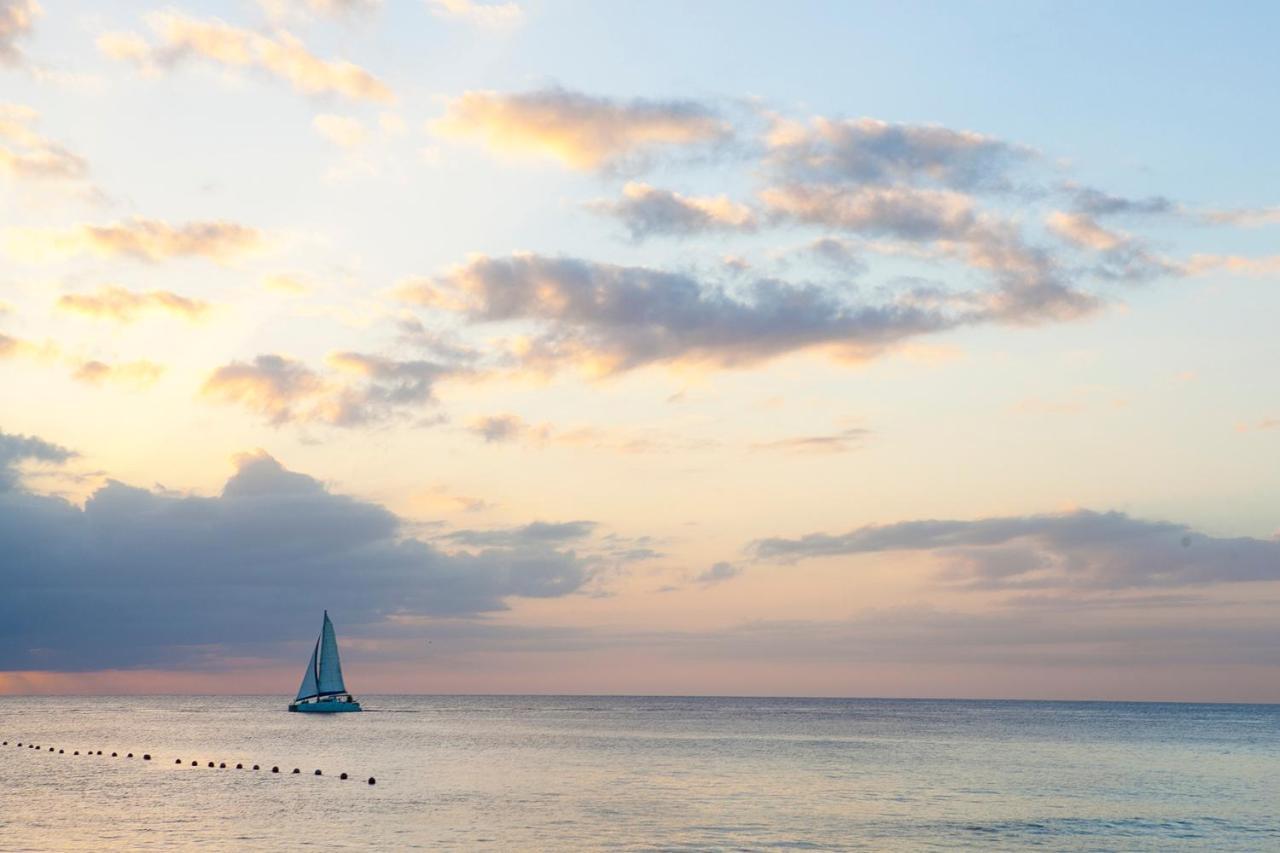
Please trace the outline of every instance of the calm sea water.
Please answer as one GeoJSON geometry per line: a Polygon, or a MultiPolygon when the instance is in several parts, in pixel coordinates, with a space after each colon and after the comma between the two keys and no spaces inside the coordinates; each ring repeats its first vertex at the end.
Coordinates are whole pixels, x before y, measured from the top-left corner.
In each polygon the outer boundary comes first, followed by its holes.
{"type": "Polygon", "coordinates": [[[598,697],[378,697],[365,697],[367,713],[321,717],[287,714],[281,697],[0,698],[0,813],[0,850],[155,849],[369,848],[638,849],[863,849],[1280,850],[1280,706],[1022,702],[598,697]],[[262,765],[263,770],[208,769],[208,761],[262,765]]]}

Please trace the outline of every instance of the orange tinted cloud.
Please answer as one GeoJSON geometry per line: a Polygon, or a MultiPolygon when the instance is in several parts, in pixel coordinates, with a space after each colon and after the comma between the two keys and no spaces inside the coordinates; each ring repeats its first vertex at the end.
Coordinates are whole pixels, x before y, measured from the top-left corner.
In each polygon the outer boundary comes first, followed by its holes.
{"type": "Polygon", "coordinates": [[[431,126],[435,132],[454,138],[477,139],[497,152],[548,155],[575,169],[595,170],[662,147],[686,146],[717,141],[729,136],[729,126],[704,105],[692,101],[614,100],[556,88],[513,94],[484,91],[467,92],[449,102],[445,115],[431,126]]]}
{"type": "Polygon", "coordinates": [[[141,387],[149,386],[159,379],[165,369],[162,365],[150,361],[142,360],[127,363],[111,364],[95,360],[91,360],[82,363],[71,376],[78,381],[94,385],[101,385],[109,383],[141,387]]]}
{"type": "Polygon", "coordinates": [[[147,22],[156,37],[154,44],[136,33],[106,33],[98,39],[98,49],[111,58],[131,62],[149,71],[167,68],[188,57],[196,57],[229,68],[257,69],[290,83],[296,90],[309,94],[337,94],[356,100],[389,102],[395,99],[389,87],[368,71],[347,61],[321,59],[309,52],[299,39],[284,31],[269,36],[230,25],[218,19],[200,20],[175,12],[162,12],[147,16],[147,22]]]}
{"type": "Polygon", "coordinates": [[[248,362],[233,362],[216,369],[203,384],[202,393],[207,398],[240,406],[264,417],[273,424],[296,423],[318,423],[344,427],[360,426],[434,403],[434,385],[441,379],[456,371],[447,365],[424,361],[401,361],[356,352],[335,352],[327,359],[334,372],[321,374],[300,361],[276,354],[263,354],[248,362]]]}
{"type": "Polygon", "coordinates": [[[8,0],[0,4],[0,64],[15,66],[22,64],[24,57],[17,43],[29,35],[33,29],[35,20],[42,12],[41,6],[34,0],[8,0]]]}
{"type": "Polygon", "coordinates": [[[482,26],[495,28],[515,26],[523,20],[523,10],[516,2],[475,2],[475,0],[427,0],[432,11],[436,16],[465,20],[482,26]]]}
{"type": "Polygon", "coordinates": [[[1216,271],[1222,271],[1230,274],[1261,277],[1280,276],[1280,256],[1249,257],[1233,255],[1194,254],[1185,266],[1187,274],[1196,275],[1216,271]]]}
{"type": "Polygon", "coordinates": [[[26,179],[58,179],[75,180],[85,178],[89,168],[83,158],[42,136],[33,128],[39,116],[35,109],[17,104],[0,104],[0,174],[26,179]]]}
{"type": "Polygon", "coordinates": [[[1048,216],[1047,223],[1049,230],[1068,242],[1079,247],[1101,252],[1110,251],[1124,246],[1127,242],[1126,237],[1103,227],[1087,214],[1059,212],[1055,211],[1048,216]]]}
{"type": "Polygon", "coordinates": [[[210,309],[208,303],[179,295],[170,291],[156,290],[145,292],[135,292],[116,286],[106,286],[91,294],[66,294],[59,298],[57,305],[62,310],[121,323],[131,323],[144,313],[168,313],[190,320],[198,320],[210,309]]]}
{"type": "Polygon", "coordinates": [[[109,225],[80,225],[67,229],[13,229],[6,236],[6,249],[15,256],[34,259],[89,253],[105,256],[123,256],[145,261],[156,261],[177,257],[201,257],[221,263],[259,248],[263,241],[261,233],[250,227],[227,221],[200,221],[174,225],[156,220],[135,218],[109,225]]]}

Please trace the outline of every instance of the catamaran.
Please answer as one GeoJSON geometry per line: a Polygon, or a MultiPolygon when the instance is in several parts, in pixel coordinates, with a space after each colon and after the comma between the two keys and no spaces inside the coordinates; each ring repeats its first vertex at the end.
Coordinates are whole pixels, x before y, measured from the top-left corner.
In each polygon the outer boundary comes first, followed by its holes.
{"type": "Polygon", "coordinates": [[[291,712],[329,713],[362,711],[361,706],[345,688],[334,629],[326,609],[322,628],[296,698],[287,708],[291,712]]]}

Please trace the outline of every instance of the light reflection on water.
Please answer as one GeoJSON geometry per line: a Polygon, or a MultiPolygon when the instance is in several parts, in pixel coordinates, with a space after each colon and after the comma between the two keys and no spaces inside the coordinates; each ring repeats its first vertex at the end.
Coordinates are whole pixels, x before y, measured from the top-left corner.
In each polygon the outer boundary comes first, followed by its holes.
{"type": "Polygon", "coordinates": [[[1186,849],[1280,849],[1275,804],[1280,794],[1280,706],[609,697],[385,697],[361,697],[369,712],[328,717],[287,713],[279,697],[0,698],[0,834],[0,849],[205,848],[402,848],[869,849],[1186,849]],[[207,761],[262,765],[261,771],[207,769],[207,761]]]}

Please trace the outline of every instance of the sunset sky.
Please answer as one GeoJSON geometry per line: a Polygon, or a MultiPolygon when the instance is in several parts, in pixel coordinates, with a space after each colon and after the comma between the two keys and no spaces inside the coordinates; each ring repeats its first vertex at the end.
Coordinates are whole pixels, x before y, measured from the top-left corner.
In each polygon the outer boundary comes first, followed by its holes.
{"type": "Polygon", "coordinates": [[[748,694],[1280,701],[1280,123],[1275,6],[1235,4],[1229,16],[1199,4],[589,2],[442,0],[279,0],[161,3],[0,0],[0,693],[293,692],[326,607],[336,623],[352,691],[748,694]]]}

